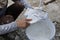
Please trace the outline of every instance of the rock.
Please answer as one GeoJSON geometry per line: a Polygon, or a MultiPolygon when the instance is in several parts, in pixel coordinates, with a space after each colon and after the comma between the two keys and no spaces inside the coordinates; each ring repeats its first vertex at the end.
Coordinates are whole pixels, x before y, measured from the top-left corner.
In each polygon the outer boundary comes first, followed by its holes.
{"type": "Polygon", "coordinates": [[[44,3],[46,5],[49,3],[56,1],[54,0],[44,0],[43,4],[44,3]]]}
{"type": "Polygon", "coordinates": [[[55,20],[60,23],[60,16],[57,16],[55,20]]]}
{"type": "Polygon", "coordinates": [[[20,37],[16,35],[15,40],[21,40],[21,38],[20,37]]]}
{"type": "Polygon", "coordinates": [[[60,36],[60,23],[59,22],[55,25],[56,27],[56,36],[60,36]]]}
{"type": "Polygon", "coordinates": [[[0,40],[5,40],[5,38],[4,38],[1,36],[0,35],[0,40]]]}
{"type": "Polygon", "coordinates": [[[60,10],[59,12],[60,8],[60,4],[59,4],[55,2],[51,3],[45,6],[44,9],[47,13],[48,11],[48,15],[49,17],[52,21],[56,20],[57,17],[60,16],[60,10]]]}
{"type": "Polygon", "coordinates": [[[60,36],[55,36],[54,40],[60,40],[60,36]]]}

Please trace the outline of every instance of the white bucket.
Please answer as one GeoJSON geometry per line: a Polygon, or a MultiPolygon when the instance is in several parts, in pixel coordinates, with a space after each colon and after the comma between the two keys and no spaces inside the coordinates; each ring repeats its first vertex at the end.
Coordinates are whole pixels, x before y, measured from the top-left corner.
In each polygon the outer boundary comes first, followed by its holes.
{"type": "Polygon", "coordinates": [[[34,16],[35,13],[37,15],[37,10],[34,9],[29,9],[29,10],[27,9],[26,13],[24,14],[27,18],[32,18],[32,21],[30,23],[33,23],[26,29],[26,34],[30,40],[51,40],[54,36],[55,35],[55,27],[54,24],[50,20],[50,19],[48,19],[48,17],[45,14],[44,15],[42,14],[44,12],[40,10],[40,9],[38,13],[39,16],[38,17],[34,16]],[[41,15],[40,15],[41,14],[41,15]]]}

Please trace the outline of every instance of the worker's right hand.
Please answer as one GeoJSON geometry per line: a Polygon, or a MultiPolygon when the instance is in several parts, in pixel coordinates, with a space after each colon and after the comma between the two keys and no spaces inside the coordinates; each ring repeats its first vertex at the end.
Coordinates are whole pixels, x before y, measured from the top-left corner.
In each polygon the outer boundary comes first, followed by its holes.
{"type": "Polygon", "coordinates": [[[25,28],[29,26],[31,24],[29,22],[33,19],[23,19],[21,20],[16,21],[18,27],[23,28],[25,28]]]}

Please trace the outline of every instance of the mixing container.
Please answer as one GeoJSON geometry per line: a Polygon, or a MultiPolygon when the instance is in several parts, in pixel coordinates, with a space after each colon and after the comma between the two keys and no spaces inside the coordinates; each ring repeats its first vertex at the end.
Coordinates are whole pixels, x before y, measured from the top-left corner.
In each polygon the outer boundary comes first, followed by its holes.
{"type": "Polygon", "coordinates": [[[27,19],[29,19],[29,18],[33,20],[31,21],[30,22],[31,25],[26,29],[26,34],[30,40],[51,40],[55,35],[55,27],[51,20],[48,18],[48,13],[47,13],[43,11],[38,8],[33,8],[35,9],[28,8],[25,13],[26,14],[24,14],[27,19]]]}

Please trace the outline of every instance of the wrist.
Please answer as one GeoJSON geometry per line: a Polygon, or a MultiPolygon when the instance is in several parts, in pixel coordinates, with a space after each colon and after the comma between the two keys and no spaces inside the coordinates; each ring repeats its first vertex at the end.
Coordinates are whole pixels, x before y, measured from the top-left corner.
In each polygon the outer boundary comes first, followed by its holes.
{"type": "Polygon", "coordinates": [[[20,26],[19,21],[15,21],[17,27],[20,28],[22,27],[20,26]]]}

